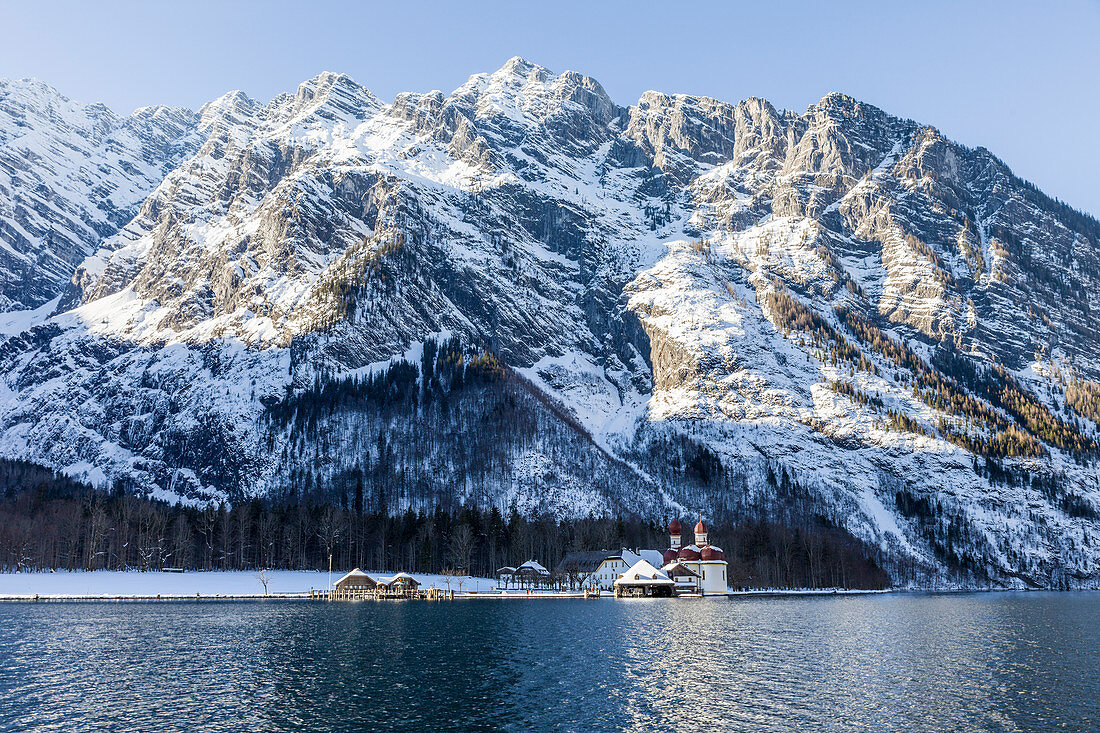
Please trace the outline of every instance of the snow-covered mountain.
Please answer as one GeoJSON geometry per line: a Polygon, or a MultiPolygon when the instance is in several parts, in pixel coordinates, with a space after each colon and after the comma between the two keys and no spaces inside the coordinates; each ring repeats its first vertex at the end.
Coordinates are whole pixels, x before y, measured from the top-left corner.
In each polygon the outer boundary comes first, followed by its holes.
{"type": "Polygon", "coordinates": [[[128,117],[120,117],[101,104],[85,105],[70,100],[38,80],[0,80],[0,312],[37,307],[58,296],[68,283],[74,268],[104,240],[132,219],[138,207],[170,170],[195,152],[199,144],[198,117],[189,110],[159,106],[141,108],[128,117]]]}
{"type": "MultiPolygon", "coordinates": [[[[403,94],[387,104],[344,75],[324,73],[265,105],[231,92],[161,136],[159,165],[175,168],[151,184],[135,215],[77,266],[62,308],[1,314],[0,454],[35,459],[94,482],[123,481],[137,490],[188,498],[364,491],[377,509],[471,501],[572,515],[626,510],[654,517],[695,510],[720,520],[768,512],[819,515],[878,547],[898,578],[955,567],[1005,582],[1046,583],[1052,575],[1085,585],[1100,583],[1100,491],[1095,456],[1100,404],[1097,292],[1100,223],[1041,194],[986,150],[962,147],[932,129],[835,93],[798,115],[753,98],[734,105],[706,98],[648,92],[632,107],[618,107],[595,80],[571,71],[558,75],[516,57],[492,74],[478,74],[452,93],[403,94]]],[[[74,137],[67,125],[38,116],[34,134],[51,140],[74,137]]],[[[155,157],[135,137],[121,154],[155,157]]],[[[28,195],[16,182],[0,206],[28,195]]]]}

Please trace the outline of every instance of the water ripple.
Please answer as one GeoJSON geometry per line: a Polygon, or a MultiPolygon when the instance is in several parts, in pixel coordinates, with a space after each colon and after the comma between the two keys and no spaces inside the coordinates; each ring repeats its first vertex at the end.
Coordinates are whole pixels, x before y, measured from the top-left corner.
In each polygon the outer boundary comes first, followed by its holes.
{"type": "Polygon", "coordinates": [[[1025,731],[1096,730],[1100,671],[1100,594],[1003,594],[671,600],[388,603],[188,602],[172,603],[0,604],[0,730],[91,731],[504,730],[620,730],[1025,731]]]}

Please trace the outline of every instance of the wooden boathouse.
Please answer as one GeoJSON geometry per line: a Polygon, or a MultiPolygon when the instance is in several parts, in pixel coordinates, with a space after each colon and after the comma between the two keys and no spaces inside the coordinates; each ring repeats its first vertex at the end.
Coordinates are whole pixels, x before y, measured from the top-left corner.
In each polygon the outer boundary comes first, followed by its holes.
{"type": "Polygon", "coordinates": [[[615,597],[672,597],[676,582],[663,572],[644,560],[639,560],[617,579],[613,582],[615,597]]]}
{"type": "Polygon", "coordinates": [[[392,576],[374,578],[357,567],[337,581],[330,590],[310,591],[310,598],[320,600],[370,600],[393,599],[421,599],[432,600],[453,597],[453,592],[434,588],[421,589],[419,581],[407,573],[400,572],[392,576]]]}
{"type": "Polygon", "coordinates": [[[345,597],[355,597],[364,595],[377,589],[378,584],[376,580],[358,568],[355,568],[337,581],[332,589],[338,596],[345,597]]]}

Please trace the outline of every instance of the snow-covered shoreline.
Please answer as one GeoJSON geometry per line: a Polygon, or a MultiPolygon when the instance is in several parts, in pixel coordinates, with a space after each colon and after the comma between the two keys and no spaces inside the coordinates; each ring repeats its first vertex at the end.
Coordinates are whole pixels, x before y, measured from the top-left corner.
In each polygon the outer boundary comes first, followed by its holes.
{"type": "MultiPolygon", "coordinates": [[[[180,573],[156,571],[100,571],[9,572],[0,574],[0,601],[41,600],[228,600],[261,598],[288,599],[308,598],[309,590],[322,590],[328,587],[330,577],[327,572],[275,570],[265,572],[268,581],[266,595],[258,573],[250,571],[192,571],[180,573]]],[[[496,579],[465,576],[452,576],[412,573],[424,587],[436,587],[465,598],[518,598],[583,597],[582,593],[572,593],[537,591],[529,595],[525,591],[514,589],[505,593],[500,593],[496,579]]],[[[827,589],[754,589],[730,592],[728,596],[805,596],[886,593],[898,591],[827,589]]],[[[330,578],[334,582],[344,574],[334,571],[330,578]]],[[[367,571],[376,576],[389,573],[367,571]]]]}
{"type": "MultiPolygon", "coordinates": [[[[310,590],[323,590],[328,587],[330,575],[324,571],[301,571],[279,570],[267,571],[268,586],[266,595],[258,573],[251,571],[192,571],[182,572],[98,571],[41,571],[17,573],[0,573],[0,601],[51,600],[236,600],[266,598],[286,600],[308,598],[310,590]]],[[[411,573],[423,586],[455,591],[458,598],[561,598],[584,597],[580,592],[535,591],[530,595],[520,588],[501,593],[496,579],[477,577],[411,573]]],[[[730,591],[726,597],[801,597],[906,594],[933,594],[1023,590],[1003,588],[924,588],[900,587],[887,589],[793,589],[759,588],[730,591]]],[[[366,571],[375,577],[393,574],[385,571],[366,571]]],[[[333,583],[345,573],[334,571],[331,576],[333,583]]],[[[612,598],[614,594],[606,593],[603,598],[612,598]]]]}
{"type": "MultiPolygon", "coordinates": [[[[165,599],[232,599],[265,597],[265,590],[256,571],[197,571],[178,573],[155,571],[100,571],[72,571],[0,573],[0,600],[50,599],[81,600],[165,599]]],[[[321,571],[301,571],[267,570],[267,597],[293,598],[308,594],[311,589],[323,590],[329,586],[329,573],[321,571]]],[[[492,579],[463,576],[448,576],[412,573],[422,585],[460,592],[473,591],[490,592],[498,581],[492,579]]],[[[334,571],[331,576],[333,583],[345,573],[334,571]]],[[[372,575],[384,575],[393,573],[377,572],[372,575]]]]}

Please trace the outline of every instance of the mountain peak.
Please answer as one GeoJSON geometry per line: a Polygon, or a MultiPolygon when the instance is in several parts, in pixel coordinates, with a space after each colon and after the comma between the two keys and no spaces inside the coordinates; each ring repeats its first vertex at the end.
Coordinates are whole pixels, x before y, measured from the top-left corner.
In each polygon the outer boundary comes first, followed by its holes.
{"type": "Polygon", "coordinates": [[[36,77],[25,77],[17,79],[7,78],[0,78],[0,90],[27,90],[37,94],[41,94],[59,97],[63,99],[67,99],[54,87],[36,77]]]}
{"type": "Polygon", "coordinates": [[[199,110],[199,130],[206,129],[220,120],[238,120],[249,117],[259,109],[260,104],[239,90],[232,90],[205,104],[199,110]]]}
{"type": "Polygon", "coordinates": [[[822,111],[829,113],[835,113],[845,116],[856,116],[870,114],[877,116],[889,116],[879,108],[844,93],[834,91],[825,95],[815,104],[808,108],[807,112],[822,111]]]}
{"type": "Polygon", "coordinates": [[[505,64],[493,75],[504,74],[528,76],[534,71],[539,71],[550,72],[546,68],[528,61],[520,56],[513,56],[505,62],[505,64]]]}
{"type": "Polygon", "coordinates": [[[313,77],[301,83],[298,88],[299,95],[309,91],[316,93],[325,93],[334,88],[340,87],[357,90],[367,91],[347,74],[328,71],[323,71],[313,77]]]}
{"type": "Polygon", "coordinates": [[[818,102],[818,106],[827,107],[834,107],[838,106],[843,107],[859,104],[860,101],[851,96],[839,91],[832,91],[823,96],[818,102]]]}
{"type": "MultiPolygon", "coordinates": [[[[319,112],[324,108],[332,108],[331,113],[362,119],[367,111],[381,108],[381,102],[366,88],[360,85],[346,74],[324,71],[299,85],[291,104],[290,112],[293,118],[315,112],[319,112]]],[[[328,111],[321,116],[328,116],[328,111]]]]}
{"type": "Polygon", "coordinates": [[[490,74],[481,73],[472,76],[449,97],[450,102],[466,109],[470,117],[508,119],[510,124],[521,123],[525,119],[529,122],[542,123],[563,113],[572,114],[579,111],[584,115],[589,115],[599,126],[605,126],[621,112],[596,80],[574,71],[566,71],[558,75],[544,67],[517,56],[511,58],[498,70],[490,74]]]}
{"type": "Polygon", "coordinates": [[[216,108],[229,109],[241,107],[249,108],[257,105],[257,102],[240,90],[232,90],[205,104],[200,109],[201,113],[203,110],[216,108]]]}

